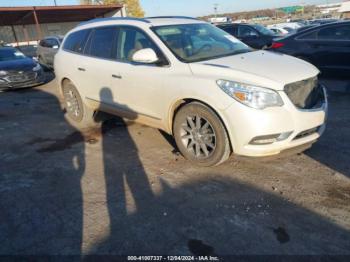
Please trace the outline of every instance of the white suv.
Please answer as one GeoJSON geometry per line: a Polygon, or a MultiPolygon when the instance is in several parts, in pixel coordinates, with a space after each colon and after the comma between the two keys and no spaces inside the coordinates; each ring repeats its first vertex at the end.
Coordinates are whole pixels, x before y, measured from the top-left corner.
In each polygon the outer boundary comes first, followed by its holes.
{"type": "Polygon", "coordinates": [[[324,130],[327,111],[327,102],[325,90],[317,81],[319,71],[312,65],[296,58],[266,51],[254,51],[238,40],[212,25],[192,18],[180,17],[156,17],[143,19],[123,18],[113,18],[97,19],[81,24],[67,34],[61,47],[55,58],[55,71],[65,103],[68,117],[81,127],[88,127],[95,124],[94,116],[96,111],[103,111],[134,120],[161,129],[174,136],[179,150],[188,159],[202,166],[210,166],[219,164],[226,160],[233,151],[236,155],[253,156],[265,156],[277,154],[284,150],[300,146],[310,145],[318,139],[324,130]]]}

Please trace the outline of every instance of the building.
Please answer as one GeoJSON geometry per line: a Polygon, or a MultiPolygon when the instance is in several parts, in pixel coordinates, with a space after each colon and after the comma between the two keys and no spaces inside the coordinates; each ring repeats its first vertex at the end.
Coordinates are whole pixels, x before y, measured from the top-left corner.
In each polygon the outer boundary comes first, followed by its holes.
{"type": "Polygon", "coordinates": [[[124,16],[125,11],[122,5],[71,5],[69,6],[50,6],[18,7],[0,7],[0,41],[13,44],[13,45],[34,44],[39,40],[46,36],[55,35],[64,35],[82,21],[86,21],[95,18],[117,16],[124,16]]]}
{"type": "Polygon", "coordinates": [[[317,5],[317,7],[319,10],[321,14],[330,14],[338,12],[339,9],[342,3],[340,2],[338,3],[334,3],[319,5],[317,5]]]}
{"type": "Polygon", "coordinates": [[[345,19],[350,19],[350,1],[346,1],[348,2],[343,2],[338,11],[340,14],[341,12],[341,17],[345,19]]]}

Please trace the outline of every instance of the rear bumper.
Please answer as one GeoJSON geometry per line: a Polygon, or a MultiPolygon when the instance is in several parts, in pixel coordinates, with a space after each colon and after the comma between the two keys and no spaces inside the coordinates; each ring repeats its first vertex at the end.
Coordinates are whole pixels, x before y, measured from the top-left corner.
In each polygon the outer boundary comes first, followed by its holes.
{"type": "Polygon", "coordinates": [[[321,107],[316,109],[304,110],[297,109],[288,98],[284,92],[279,92],[285,104],[283,107],[273,107],[262,110],[258,110],[247,107],[239,103],[232,104],[224,113],[228,127],[228,131],[230,135],[232,147],[235,154],[240,155],[254,157],[261,157],[275,155],[287,150],[316,142],[323,133],[326,127],[325,123],[328,109],[328,101],[325,93],[325,100],[321,107]],[[256,138],[267,136],[276,134],[288,134],[287,138],[267,144],[256,144],[251,142],[256,138]]]}

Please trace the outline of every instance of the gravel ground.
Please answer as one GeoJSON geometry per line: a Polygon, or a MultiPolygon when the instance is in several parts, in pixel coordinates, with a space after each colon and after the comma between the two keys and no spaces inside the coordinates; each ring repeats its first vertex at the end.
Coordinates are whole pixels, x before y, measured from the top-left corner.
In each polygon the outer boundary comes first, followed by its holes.
{"type": "Polygon", "coordinates": [[[173,146],[173,141],[158,130],[118,119],[113,119],[105,123],[100,130],[81,133],[66,122],[57,97],[56,85],[54,80],[49,84],[33,89],[0,93],[0,255],[115,254],[145,254],[202,255],[249,254],[350,255],[350,93],[331,93],[328,127],[322,139],[305,153],[271,160],[261,160],[233,157],[222,166],[211,168],[199,168],[192,165],[181,157],[173,146]]]}

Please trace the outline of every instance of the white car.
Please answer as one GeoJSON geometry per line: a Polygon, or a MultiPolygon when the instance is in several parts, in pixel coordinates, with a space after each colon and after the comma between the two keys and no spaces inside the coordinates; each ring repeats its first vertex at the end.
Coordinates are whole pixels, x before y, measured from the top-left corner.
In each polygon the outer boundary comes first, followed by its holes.
{"type": "Polygon", "coordinates": [[[290,28],[295,30],[303,26],[303,25],[297,22],[285,22],[287,23],[283,23],[275,24],[267,26],[269,28],[290,28]]]}
{"type": "Polygon", "coordinates": [[[327,111],[327,102],[325,90],[317,81],[319,71],[312,65],[296,58],[267,51],[255,51],[225,32],[208,23],[191,18],[179,17],[160,17],[143,19],[123,18],[108,18],[93,20],[80,25],[67,34],[55,58],[55,70],[69,119],[82,128],[95,125],[95,112],[99,110],[134,120],[163,130],[173,136],[181,153],[188,159],[201,166],[219,165],[232,154],[256,157],[274,155],[285,150],[314,143],[324,131],[327,111]]]}
{"type": "Polygon", "coordinates": [[[276,27],[268,27],[268,29],[269,29],[275,33],[277,34],[275,35],[280,35],[280,36],[289,34],[289,31],[285,30],[287,29],[276,27]]]}

